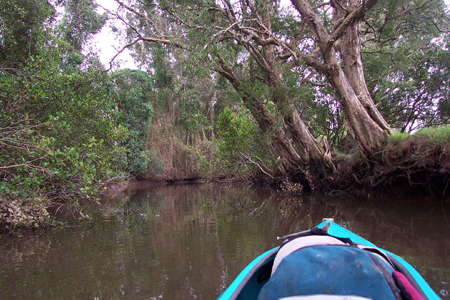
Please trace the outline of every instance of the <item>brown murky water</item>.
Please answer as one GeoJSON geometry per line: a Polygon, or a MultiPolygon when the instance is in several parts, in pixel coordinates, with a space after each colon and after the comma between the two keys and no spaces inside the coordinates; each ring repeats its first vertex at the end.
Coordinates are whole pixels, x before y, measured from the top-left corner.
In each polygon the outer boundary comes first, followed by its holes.
{"type": "Polygon", "coordinates": [[[442,298],[449,298],[450,284],[450,208],[435,202],[432,206],[427,205],[429,199],[407,196],[373,197],[369,199],[331,198],[312,196],[301,198],[292,198],[264,190],[233,186],[199,185],[154,188],[137,192],[119,216],[100,219],[90,224],[77,227],[53,230],[36,235],[13,239],[4,237],[0,238],[0,299],[43,299],[47,300],[60,299],[105,300],[128,299],[144,300],[163,299],[214,299],[249,261],[263,251],[275,245],[276,236],[306,229],[320,222],[323,217],[334,217],[337,222],[364,236],[376,244],[400,255],[416,266],[442,298]]]}

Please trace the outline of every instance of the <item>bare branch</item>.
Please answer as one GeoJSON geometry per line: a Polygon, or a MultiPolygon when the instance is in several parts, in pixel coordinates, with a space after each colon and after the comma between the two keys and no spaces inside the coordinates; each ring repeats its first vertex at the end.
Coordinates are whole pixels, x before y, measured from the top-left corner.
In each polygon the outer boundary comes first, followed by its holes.
{"type": "Polygon", "coordinates": [[[33,159],[25,163],[10,165],[4,166],[0,166],[0,170],[10,169],[15,168],[24,167],[36,169],[40,171],[49,175],[52,175],[52,173],[46,168],[39,166],[33,165],[32,163],[43,159],[47,156],[45,154],[44,156],[33,159]]]}
{"type": "MultiPolygon", "coordinates": [[[[135,15],[140,17],[146,21],[153,27],[155,27],[154,24],[146,15],[141,13],[135,9],[127,5],[120,0],[113,0],[121,6],[123,7],[135,15]]],[[[155,29],[157,28],[153,28],[155,29]]]]}
{"type": "Polygon", "coordinates": [[[109,69],[107,70],[108,72],[112,69],[112,65],[115,59],[124,51],[130,47],[131,47],[143,39],[140,37],[138,37],[138,38],[122,47],[111,59],[109,63],[109,69]]]}
{"type": "Polygon", "coordinates": [[[102,6],[99,6],[103,9],[108,13],[116,17],[135,33],[138,37],[129,43],[123,46],[112,58],[109,63],[109,67],[108,71],[112,70],[112,64],[117,57],[127,49],[135,45],[140,41],[157,43],[162,44],[169,45],[173,47],[182,49],[186,49],[185,46],[173,40],[169,37],[164,36],[158,33],[158,31],[154,23],[148,17],[122,2],[121,0],[113,0],[121,6],[125,8],[129,11],[138,16],[146,20],[147,22],[153,29],[158,35],[150,37],[148,36],[142,36],[140,32],[132,25],[128,22],[121,16],[117,13],[113,12],[102,6]]]}
{"type": "Polygon", "coordinates": [[[100,5],[97,6],[101,7],[104,10],[109,14],[113,15],[114,16],[118,19],[128,27],[139,36],[141,35],[139,31],[132,25],[127,21],[120,15],[117,13],[113,12],[110,10],[100,5]]]}
{"type": "Polygon", "coordinates": [[[227,15],[229,19],[235,21],[237,20],[236,15],[232,6],[232,5],[229,0],[222,0],[222,2],[227,9],[226,10],[227,15]]]}
{"type": "Polygon", "coordinates": [[[314,7],[313,9],[316,10],[320,8],[325,6],[330,5],[330,2],[325,2],[323,3],[322,3],[314,7]]]}
{"type": "Polygon", "coordinates": [[[177,48],[186,50],[188,48],[184,45],[169,39],[165,38],[151,37],[146,37],[144,36],[140,38],[142,41],[151,42],[167,45],[177,48]]]}
{"type": "Polygon", "coordinates": [[[239,21],[236,21],[226,28],[215,33],[210,40],[203,48],[203,49],[207,49],[210,44],[214,42],[214,41],[218,36],[226,33],[230,31],[230,29],[239,23],[239,21]]]}
{"type": "Polygon", "coordinates": [[[241,156],[245,159],[249,161],[251,163],[258,167],[260,171],[264,173],[266,175],[273,179],[274,179],[274,177],[270,172],[267,167],[264,167],[260,164],[252,159],[249,155],[245,155],[245,154],[241,152],[241,156]]]}
{"type": "Polygon", "coordinates": [[[228,67],[225,62],[218,54],[215,55],[219,64],[220,65],[213,68],[213,69],[220,74],[225,77],[228,81],[234,85],[237,81],[237,79],[234,74],[231,68],[228,67]]]}
{"type": "Polygon", "coordinates": [[[248,44],[245,45],[246,49],[250,52],[255,60],[261,68],[270,73],[271,71],[271,67],[270,65],[265,58],[253,45],[248,43],[248,44]]]}
{"type": "Polygon", "coordinates": [[[290,45],[285,42],[274,37],[274,38],[278,44],[285,49],[288,54],[283,55],[292,57],[295,65],[300,65],[302,60],[303,61],[310,66],[314,67],[317,70],[324,73],[328,71],[328,67],[324,64],[319,61],[316,57],[320,54],[320,48],[316,48],[313,52],[307,54],[303,53],[300,49],[296,48],[292,48],[290,45]]]}
{"type": "MultiPolygon", "coordinates": [[[[171,16],[177,21],[188,28],[203,29],[201,30],[207,29],[203,26],[197,25],[189,23],[178,15],[172,10],[168,8],[160,8],[161,10],[165,12],[171,16]]],[[[212,9],[212,7],[209,7],[209,9],[212,9]]]]}

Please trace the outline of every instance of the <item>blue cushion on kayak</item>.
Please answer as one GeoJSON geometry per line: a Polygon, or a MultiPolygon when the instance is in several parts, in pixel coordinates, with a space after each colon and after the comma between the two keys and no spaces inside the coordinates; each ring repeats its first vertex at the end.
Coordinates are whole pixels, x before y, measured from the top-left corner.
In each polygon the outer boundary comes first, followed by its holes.
{"type": "Polygon", "coordinates": [[[285,257],[269,280],[263,287],[257,300],[277,300],[283,297],[309,295],[350,295],[383,300],[396,299],[390,283],[392,279],[391,275],[393,270],[391,266],[379,256],[355,247],[345,246],[333,246],[327,245],[302,248],[285,257]]]}

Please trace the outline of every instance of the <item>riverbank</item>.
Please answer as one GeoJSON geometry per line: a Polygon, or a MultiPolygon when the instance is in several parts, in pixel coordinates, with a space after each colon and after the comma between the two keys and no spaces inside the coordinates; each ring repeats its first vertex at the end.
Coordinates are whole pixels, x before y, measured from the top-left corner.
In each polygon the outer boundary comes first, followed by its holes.
{"type": "Polygon", "coordinates": [[[418,134],[412,135],[396,132],[390,136],[383,148],[369,157],[363,156],[360,152],[348,153],[333,153],[332,158],[336,170],[321,178],[316,178],[313,186],[295,172],[270,177],[261,171],[253,175],[252,180],[261,184],[270,185],[277,189],[299,194],[311,192],[320,192],[329,194],[344,193],[363,193],[367,191],[383,191],[388,188],[402,188],[406,191],[411,191],[426,195],[433,195],[446,199],[450,194],[450,127],[443,128],[426,130],[418,134]]]}
{"type": "Polygon", "coordinates": [[[277,176],[270,176],[256,168],[253,172],[229,175],[192,176],[184,178],[176,178],[150,177],[143,180],[131,180],[114,182],[98,186],[98,192],[101,197],[67,202],[54,202],[50,207],[45,197],[5,199],[0,196],[0,231],[9,232],[19,229],[34,229],[57,225],[74,220],[89,219],[92,211],[102,211],[109,215],[113,214],[117,207],[124,205],[123,201],[116,202],[116,199],[125,199],[124,195],[132,191],[159,187],[165,185],[175,185],[198,184],[214,182],[220,184],[232,183],[268,185],[276,190],[296,195],[314,192],[329,194],[364,194],[368,192],[377,192],[392,189],[434,196],[449,202],[450,188],[450,135],[448,129],[413,135],[401,134],[396,133],[391,136],[383,149],[369,158],[363,156],[358,152],[351,154],[334,153],[333,160],[337,170],[311,187],[303,182],[301,177],[294,172],[277,176]]]}
{"type": "Polygon", "coordinates": [[[449,195],[450,189],[450,142],[431,142],[426,136],[409,136],[409,137],[397,140],[396,139],[390,140],[384,149],[370,158],[364,158],[359,155],[339,157],[336,158],[337,172],[334,189],[346,189],[350,188],[375,190],[393,186],[400,186],[412,190],[444,197],[449,195]]]}

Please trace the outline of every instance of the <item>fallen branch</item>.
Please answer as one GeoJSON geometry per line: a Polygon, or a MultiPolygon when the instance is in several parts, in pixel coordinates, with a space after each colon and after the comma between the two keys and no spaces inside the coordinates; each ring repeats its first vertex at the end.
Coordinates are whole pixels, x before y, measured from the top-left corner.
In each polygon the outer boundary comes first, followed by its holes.
{"type": "Polygon", "coordinates": [[[262,166],[257,162],[252,159],[251,158],[250,156],[246,155],[243,153],[241,153],[241,156],[245,159],[249,161],[251,163],[257,166],[261,171],[262,172],[266,175],[273,179],[275,179],[275,178],[271,173],[270,175],[270,171],[266,170],[265,171],[263,166],[262,166]]]}

